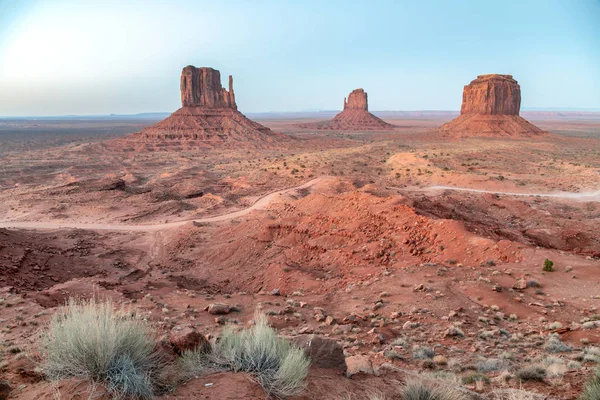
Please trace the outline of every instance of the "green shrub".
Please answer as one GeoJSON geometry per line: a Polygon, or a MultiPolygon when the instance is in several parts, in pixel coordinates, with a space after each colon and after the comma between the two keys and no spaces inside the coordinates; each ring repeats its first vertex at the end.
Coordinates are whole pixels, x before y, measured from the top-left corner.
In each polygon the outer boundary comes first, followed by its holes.
{"type": "Polygon", "coordinates": [[[144,322],[137,319],[130,314],[115,312],[111,301],[99,302],[95,299],[84,301],[69,299],[68,304],[55,314],[42,337],[42,352],[44,356],[43,370],[50,379],[59,379],[76,377],[103,382],[115,398],[127,397],[143,399],[152,398],[160,369],[165,365],[155,349],[154,337],[144,322]]]}
{"type": "Polygon", "coordinates": [[[181,368],[188,377],[216,370],[227,370],[250,373],[269,395],[282,398],[299,394],[303,391],[310,362],[303,350],[293,345],[288,341],[279,337],[274,329],[269,327],[267,319],[263,314],[257,317],[255,325],[248,329],[238,332],[227,326],[214,348],[213,353],[207,355],[194,352],[188,352],[183,355],[181,368]]]}
{"type": "Polygon", "coordinates": [[[579,395],[579,400],[596,400],[600,399],[600,370],[598,370],[592,378],[586,383],[580,396],[579,395]]]}
{"type": "Polygon", "coordinates": [[[401,400],[467,400],[468,397],[453,387],[448,385],[436,383],[430,383],[417,379],[413,379],[406,381],[401,391],[401,400]]]}
{"type": "Polygon", "coordinates": [[[543,271],[548,272],[553,272],[554,270],[553,265],[554,267],[554,262],[548,259],[545,259],[543,265],[543,271]]]}

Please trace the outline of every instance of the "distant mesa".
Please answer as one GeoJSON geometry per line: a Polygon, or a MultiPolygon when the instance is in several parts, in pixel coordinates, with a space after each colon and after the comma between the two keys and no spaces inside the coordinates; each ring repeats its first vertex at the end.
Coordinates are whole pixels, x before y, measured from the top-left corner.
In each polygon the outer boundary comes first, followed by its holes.
{"type": "Polygon", "coordinates": [[[368,104],[367,93],[361,88],[353,90],[349,95],[348,98],[344,98],[344,109],[331,120],[313,123],[299,124],[298,126],[305,129],[328,130],[387,130],[394,129],[395,126],[386,122],[372,114],[368,110],[368,104]]]}
{"type": "Polygon", "coordinates": [[[449,136],[528,136],[541,135],[543,131],[519,116],[521,101],[521,92],[519,84],[511,75],[489,74],[480,75],[468,85],[464,87],[462,104],[460,116],[440,127],[441,132],[449,136]]]}
{"type": "Polygon", "coordinates": [[[206,67],[197,68],[193,66],[188,66],[182,69],[180,88],[182,107],[165,119],[134,134],[131,138],[142,142],[162,141],[167,147],[170,142],[187,147],[249,147],[256,148],[269,147],[279,142],[287,139],[287,137],[249,119],[237,110],[232,76],[229,76],[229,91],[222,87],[220,72],[212,68],[206,67]]]}

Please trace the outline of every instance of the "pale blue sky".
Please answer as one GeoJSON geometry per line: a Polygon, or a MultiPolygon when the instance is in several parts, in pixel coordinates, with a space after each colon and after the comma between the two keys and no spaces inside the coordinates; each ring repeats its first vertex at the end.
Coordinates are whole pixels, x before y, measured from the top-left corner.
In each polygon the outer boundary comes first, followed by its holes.
{"type": "Polygon", "coordinates": [[[370,110],[458,110],[463,86],[482,73],[510,73],[521,83],[524,107],[600,108],[600,0],[410,1],[284,1],[176,1],[0,0],[0,115],[45,115],[129,113],[176,110],[180,105],[179,74],[184,65],[210,66],[221,70],[224,84],[228,75],[233,74],[238,106],[244,112],[341,109],[344,95],[361,86],[369,93],[370,110]]]}

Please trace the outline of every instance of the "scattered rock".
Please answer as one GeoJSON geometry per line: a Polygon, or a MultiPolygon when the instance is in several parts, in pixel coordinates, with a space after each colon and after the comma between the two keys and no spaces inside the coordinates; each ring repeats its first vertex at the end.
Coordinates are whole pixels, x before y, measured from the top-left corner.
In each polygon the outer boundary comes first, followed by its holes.
{"type": "Polygon", "coordinates": [[[208,306],[207,310],[210,314],[217,315],[221,315],[230,313],[231,309],[229,305],[228,304],[220,303],[212,303],[208,306]]]}
{"type": "Polygon", "coordinates": [[[191,350],[198,350],[204,353],[209,352],[211,348],[211,346],[207,339],[201,334],[191,325],[180,325],[173,327],[168,338],[170,343],[178,354],[181,354],[186,351],[191,350]]]}
{"type": "Polygon", "coordinates": [[[345,362],[347,367],[346,376],[351,377],[354,375],[361,373],[366,374],[372,374],[374,373],[371,361],[368,356],[362,355],[352,356],[346,357],[345,362]]]}
{"type": "Polygon", "coordinates": [[[311,365],[320,368],[324,368],[339,369],[346,372],[346,364],[343,347],[334,340],[318,335],[311,335],[307,337],[300,337],[294,338],[294,342],[305,351],[311,360],[311,365]]]}

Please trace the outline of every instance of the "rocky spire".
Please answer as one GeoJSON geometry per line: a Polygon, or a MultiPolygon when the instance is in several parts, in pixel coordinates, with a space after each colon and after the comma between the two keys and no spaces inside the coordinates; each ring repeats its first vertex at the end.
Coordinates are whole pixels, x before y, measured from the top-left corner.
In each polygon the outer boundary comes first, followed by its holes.
{"type": "Polygon", "coordinates": [[[181,98],[183,107],[223,108],[237,109],[233,89],[233,79],[231,75],[229,78],[229,93],[221,84],[220,71],[207,67],[197,68],[192,66],[188,66],[183,69],[181,77],[181,98]]]}
{"type": "Polygon", "coordinates": [[[367,93],[361,88],[352,91],[349,95],[346,103],[346,99],[344,99],[344,110],[349,109],[358,109],[368,111],[367,93]]]}

